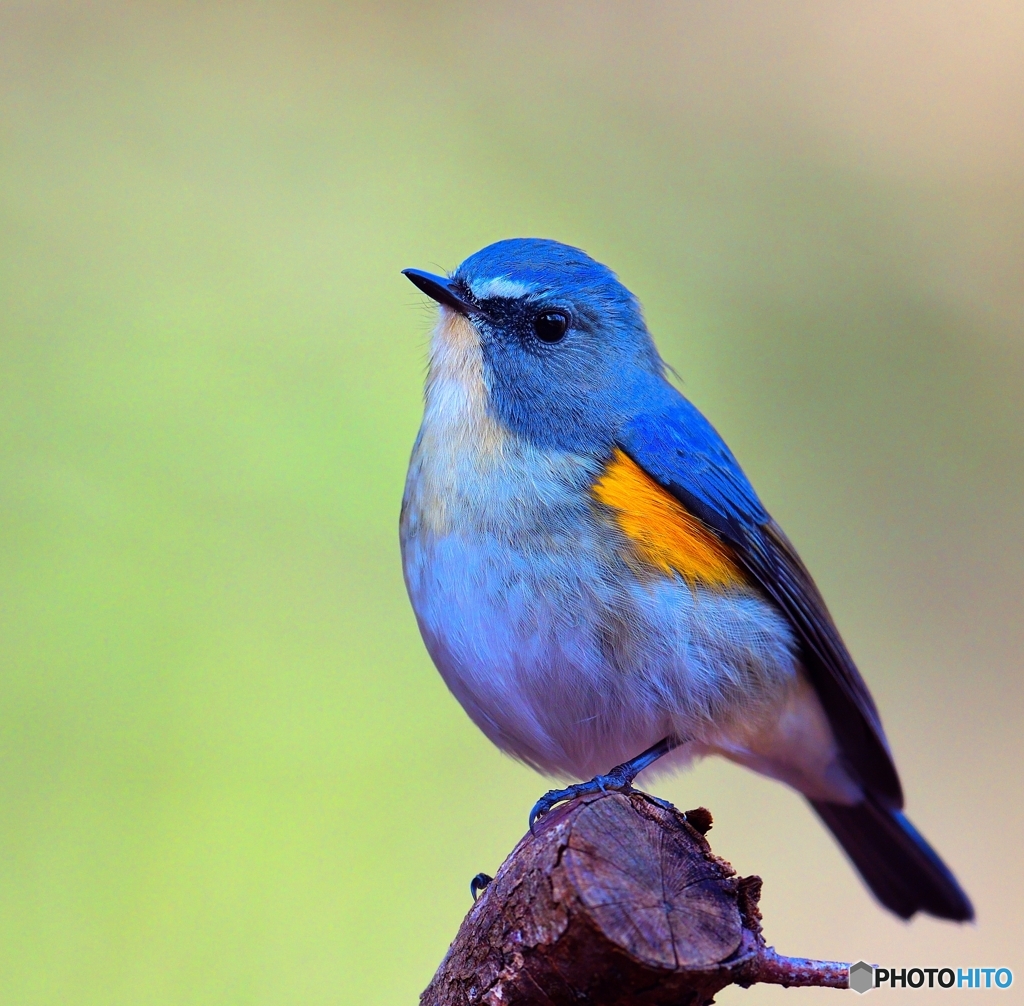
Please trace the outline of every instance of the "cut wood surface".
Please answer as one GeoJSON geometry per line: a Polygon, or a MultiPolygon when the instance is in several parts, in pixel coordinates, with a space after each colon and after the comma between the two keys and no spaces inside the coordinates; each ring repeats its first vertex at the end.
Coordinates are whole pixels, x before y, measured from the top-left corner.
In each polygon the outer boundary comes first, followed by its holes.
{"type": "Polygon", "coordinates": [[[696,1006],[712,1002],[715,993],[730,984],[747,986],[758,983],[848,988],[848,964],[782,957],[764,943],[758,906],[761,878],[740,878],[729,864],[713,853],[705,837],[712,815],[702,808],[685,813],[636,791],[575,800],[558,808],[537,822],[536,835],[527,834],[514,849],[469,912],[447,954],[421,998],[421,1006],[593,1004],[597,1006],[696,1006]]]}

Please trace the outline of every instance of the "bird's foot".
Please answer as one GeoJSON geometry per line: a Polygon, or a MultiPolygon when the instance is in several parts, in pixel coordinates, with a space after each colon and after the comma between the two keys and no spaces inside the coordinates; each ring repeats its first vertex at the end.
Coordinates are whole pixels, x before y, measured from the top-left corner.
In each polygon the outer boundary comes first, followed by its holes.
{"type": "Polygon", "coordinates": [[[633,780],[646,768],[681,744],[682,740],[677,737],[666,737],[628,761],[616,766],[606,775],[597,775],[588,782],[578,782],[563,789],[551,789],[534,804],[530,814],[530,833],[537,821],[553,807],[567,800],[574,800],[580,796],[593,796],[613,790],[620,793],[628,793],[633,787],[633,780]]]}
{"type": "Polygon", "coordinates": [[[613,769],[607,774],[597,776],[586,782],[573,784],[563,789],[554,789],[549,791],[538,800],[530,812],[529,826],[533,833],[536,821],[560,803],[581,797],[603,794],[609,791],[628,792],[632,789],[632,782],[636,774],[627,771],[631,763],[626,763],[613,769]]]}

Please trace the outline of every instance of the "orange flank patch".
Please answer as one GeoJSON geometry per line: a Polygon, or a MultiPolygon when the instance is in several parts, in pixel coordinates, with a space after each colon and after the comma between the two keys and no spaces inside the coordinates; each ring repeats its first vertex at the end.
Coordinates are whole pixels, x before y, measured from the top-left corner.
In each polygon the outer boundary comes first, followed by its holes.
{"type": "Polygon", "coordinates": [[[744,584],[746,579],[728,548],[703,524],[685,509],[679,501],[654,481],[625,453],[616,448],[602,475],[592,487],[592,494],[600,502],[613,510],[620,529],[631,542],[642,560],[668,574],[676,573],[692,586],[698,584],[721,588],[744,584]]]}

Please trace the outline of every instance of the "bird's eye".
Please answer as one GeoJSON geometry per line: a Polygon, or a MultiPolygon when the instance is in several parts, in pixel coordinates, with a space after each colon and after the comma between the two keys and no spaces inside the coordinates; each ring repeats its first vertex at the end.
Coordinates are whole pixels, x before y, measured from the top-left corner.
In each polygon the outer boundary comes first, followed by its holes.
{"type": "Polygon", "coordinates": [[[534,329],[538,338],[545,343],[556,343],[564,337],[569,327],[569,317],[562,311],[547,311],[537,315],[534,320],[534,329]]]}

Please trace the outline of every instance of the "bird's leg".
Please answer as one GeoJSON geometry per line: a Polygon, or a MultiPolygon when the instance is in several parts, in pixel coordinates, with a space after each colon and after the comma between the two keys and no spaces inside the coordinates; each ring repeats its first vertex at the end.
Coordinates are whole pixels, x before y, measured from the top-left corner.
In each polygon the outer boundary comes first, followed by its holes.
{"type": "Polygon", "coordinates": [[[604,775],[599,775],[586,782],[574,784],[562,789],[548,791],[532,808],[529,819],[530,829],[533,833],[536,821],[559,803],[579,797],[594,795],[612,790],[628,793],[632,788],[632,782],[639,773],[682,743],[678,738],[666,737],[629,761],[617,766],[604,775]]]}

